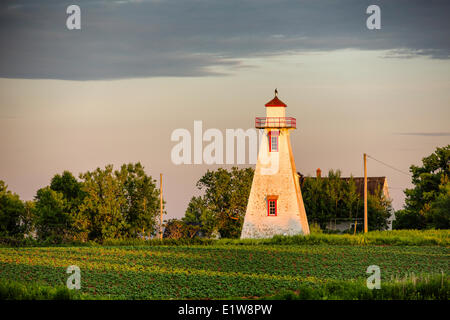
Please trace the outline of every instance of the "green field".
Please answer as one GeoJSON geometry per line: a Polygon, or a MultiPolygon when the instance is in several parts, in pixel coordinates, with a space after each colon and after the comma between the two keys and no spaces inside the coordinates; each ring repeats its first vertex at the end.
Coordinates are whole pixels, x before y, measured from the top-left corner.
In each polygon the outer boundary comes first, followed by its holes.
{"type": "Polygon", "coordinates": [[[38,247],[0,248],[0,280],[10,280],[25,284],[37,283],[54,287],[64,285],[67,279],[66,268],[70,265],[78,265],[81,270],[81,292],[90,297],[106,297],[116,299],[205,299],[265,297],[289,290],[295,291],[301,286],[319,287],[326,282],[337,280],[353,280],[363,282],[368,276],[365,271],[369,265],[378,265],[381,269],[382,283],[397,277],[402,277],[407,273],[424,274],[449,273],[450,251],[449,246],[361,245],[302,244],[258,245],[243,242],[239,244],[223,244],[219,242],[209,245],[95,246],[65,247],[38,247]]]}

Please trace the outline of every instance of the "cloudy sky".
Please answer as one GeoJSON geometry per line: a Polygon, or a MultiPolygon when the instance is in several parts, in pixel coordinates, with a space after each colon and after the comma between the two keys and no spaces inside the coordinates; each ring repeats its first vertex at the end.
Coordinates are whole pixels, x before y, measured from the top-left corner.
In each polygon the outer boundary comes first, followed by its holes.
{"type": "MultiPolygon", "coordinates": [[[[173,165],[169,155],[175,143],[170,140],[171,133],[179,127],[193,131],[193,120],[203,120],[203,128],[252,128],[255,116],[265,116],[264,104],[272,98],[274,87],[278,88],[280,98],[288,105],[287,114],[297,118],[298,129],[291,135],[297,169],[304,174],[313,174],[318,166],[324,171],[340,168],[345,175],[361,176],[363,152],[406,172],[437,147],[450,142],[450,1],[346,1],[220,0],[174,0],[6,1],[0,3],[0,178],[25,199],[33,199],[37,189],[48,184],[54,174],[67,169],[76,174],[107,165],[141,161],[149,174],[158,177],[160,172],[164,173],[167,208],[170,217],[181,217],[191,196],[198,193],[194,184],[204,172],[218,166],[196,165],[173,165]],[[372,3],[381,7],[381,30],[368,30],[366,9],[372,3]],[[81,30],[68,30],[66,7],[76,3],[81,9],[81,30]]],[[[395,208],[401,208],[404,199],[402,189],[411,186],[409,176],[369,159],[369,176],[388,176],[395,208]]]]}

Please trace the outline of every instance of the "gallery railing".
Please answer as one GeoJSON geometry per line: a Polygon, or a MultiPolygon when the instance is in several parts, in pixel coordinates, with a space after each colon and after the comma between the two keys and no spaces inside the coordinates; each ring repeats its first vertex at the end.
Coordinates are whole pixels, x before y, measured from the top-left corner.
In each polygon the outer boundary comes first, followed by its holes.
{"type": "Polygon", "coordinates": [[[255,127],[260,129],[265,128],[296,128],[296,119],[291,117],[256,117],[255,120],[255,127]]]}

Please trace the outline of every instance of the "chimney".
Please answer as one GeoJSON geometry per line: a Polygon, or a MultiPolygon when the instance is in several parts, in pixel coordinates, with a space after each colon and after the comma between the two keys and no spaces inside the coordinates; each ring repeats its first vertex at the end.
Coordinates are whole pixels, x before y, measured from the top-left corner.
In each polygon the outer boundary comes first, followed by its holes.
{"type": "Polygon", "coordinates": [[[321,178],[321,169],[319,168],[317,168],[316,172],[316,176],[317,178],[321,178]]]}

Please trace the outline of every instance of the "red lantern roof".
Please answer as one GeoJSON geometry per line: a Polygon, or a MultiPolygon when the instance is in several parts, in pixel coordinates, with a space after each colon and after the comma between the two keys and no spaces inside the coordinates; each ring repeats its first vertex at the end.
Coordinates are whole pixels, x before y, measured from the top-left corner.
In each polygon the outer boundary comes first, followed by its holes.
{"type": "Polygon", "coordinates": [[[276,93],[275,97],[272,100],[265,104],[266,107],[286,107],[288,106],[279,99],[278,100],[277,93],[276,93]]]}

